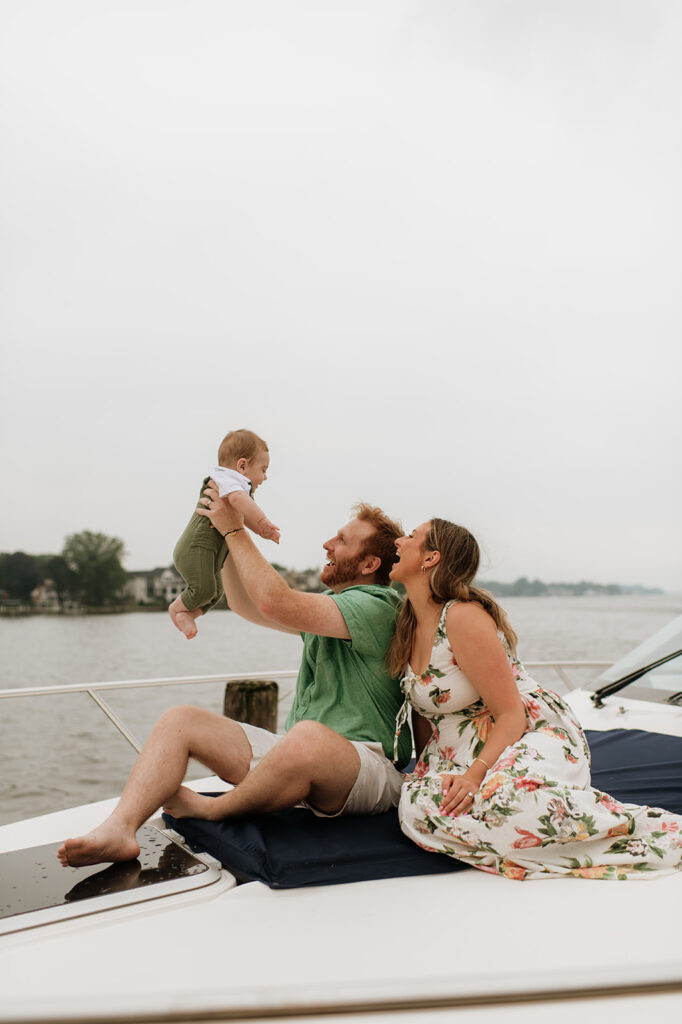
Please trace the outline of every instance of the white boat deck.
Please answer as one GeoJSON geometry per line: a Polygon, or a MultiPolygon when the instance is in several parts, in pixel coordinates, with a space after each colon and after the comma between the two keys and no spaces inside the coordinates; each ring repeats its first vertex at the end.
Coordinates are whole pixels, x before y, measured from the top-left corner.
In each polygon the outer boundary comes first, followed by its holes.
{"type": "MultiPolygon", "coordinates": [[[[470,869],[452,874],[273,892],[258,882],[231,888],[230,876],[218,887],[150,902],[6,936],[0,948],[1,1021],[98,1020],[104,1005],[112,1019],[201,1019],[214,1014],[263,1016],[353,1009],[442,1006],[632,989],[665,989],[682,985],[681,875],[621,884],[559,878],[519,884],[470,869]]],[[[53,839],[59,827],[87,827],[98,820],[106,805],[63,815],[26,823],[15,833],[17,842],[53,839]]]]}
{"type": "MultiPolygon", "coordinates": [[[[256,882],[238,886],[226,871],[215,886],[8,935],[0,941],[0,1021],[185,1020],[255,1018],[335,1013],[396,1012],[401,1007],[433,1017],[443,1006],[482,1010],[504,1000],[504,1019],[513,1020],[539,1000],[577,998],[628,992],[644,999],[682,1011],[682,875],[619,884],[568,878],[519,884],[471,869],[451,874],[276,891],[256,882]]],[[[53,842],[95,826],[115,802],[105,801],[0,828],[0,852],[53,842]]],[[[620,699],[607,715],[596,713],[606,729],[630,717],[628,702],[620,699]]],[[[682,711],[669,708],[670,730],[682,735],[682,711]]],[[[636,718],[647,721],[649,709],[634,701],[636,718]]]]}
{"type": "MultiPolygon", "coordinates": [[[[682,1020],[682,874],[620,883],[568,878],[521,883],[469,869],[449,874],[275,891],[256,881],[239,886],[226,870],[207,887],[10,933],[0,939],[0,1024],[105,1023],[273,1020],[377,1023],[463,1021],[474,1024],[556,1022],[614,1019],[627,1022],[655,1016],[657,1024],[682,1020]]],[[[568,697],[587,729],[636,728],[682,736],[682,709],[615,696],[597,711],[586,692],[577,690],[568,697]]],[[[115,804],[113,799],[0,827],[0,853],[59,841],[95,827],[115,804]]],[[[216,787],[213,779],[190,783],[196,788],[216,787]]]]}

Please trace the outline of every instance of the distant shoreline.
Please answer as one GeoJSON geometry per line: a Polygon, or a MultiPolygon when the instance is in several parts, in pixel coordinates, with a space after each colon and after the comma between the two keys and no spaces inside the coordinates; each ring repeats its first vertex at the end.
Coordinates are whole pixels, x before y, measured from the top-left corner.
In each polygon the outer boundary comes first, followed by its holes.
{"type": "Polygon", "coordinates": [[[476,581],[482,588],[490,591],[493,595],[502,597],[511,596],[595,596],[599,595],[616,596],[639,596],[662,595],[668,593],[661,588],[645,587],[641,585],[599,584],[592,581],[582,581],[575,583],[546,583],[538,579],[530,580],[524,576],[511,583],[489,580],[476,581]]]}
{"type": "MultiPolygon", "coordinates": [[[[476,581],[476,585],[488,591],[497,598],[520,597],[560,598],[571,597],[682,597],[682,592],[640,586],[610,585],[593,584],[587,581],[575,584],[558,584],[522,579],[511,583],[484,580],[476,581]]],[[[136,613],[155,614],[167,614],[167,605],[159,603],[109,605],[101,607],[37,607],[18,601],[0,602],[0,618],[21,618],[38,616],[51,617],[76,617],[116,615],[136,613]]],[[[213,611],[232,611],[224,605],[216,607],[213,611]]]]}
{"type": "MultiPolygon", "coordinates": [[[[0,604],[0,616],[11,617],[39,616],[52,617],[78,617],[98,615],[112,615],[127,614],[135,612],[152,613],[167,613],[167,606],[158,604],[132,604],[114,605],[99,607],[88,607],[84,606],[67,608],[51,607],[42,608],[20,603],[12,604],[0,604]]],[[[230,610],[223,607],[213,610],[230,610]]]]}

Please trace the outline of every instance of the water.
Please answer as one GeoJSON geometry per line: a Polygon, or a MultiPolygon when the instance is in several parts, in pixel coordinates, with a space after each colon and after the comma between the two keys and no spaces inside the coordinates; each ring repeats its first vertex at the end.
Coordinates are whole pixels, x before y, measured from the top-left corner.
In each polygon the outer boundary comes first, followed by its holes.
{"type": "MultiPolygon", "coordinates": [[[[259,628],[228,612],[215,612],[201,620],[199,637],[189,642],[171,626],[165,613],[137,613],[103,616],[0,619],[0,688],[94,682],[106,680],[233,673],[265,672],[298,668],[302,646],[297,636],[259,628]]],[[[42,698],[22,698],[0,701],[0,748],[2,752],[0,822],[7,822],[115,795],[120,791],[136,755],[86,694],[59,694],[42,698]]],[[[682,612],[682,596],[663,595],[639,597],[509,598],[503,603],[520,638],[519,652],[523,660],[616,660],[682,612]]],[[[217,711],[222,710],[223,683],[107,693],[103,695],[140,741],[144,741],[158,715],[173,704],[190,703],[217,711]]],[[[280,726],[290,705],[294,680],[280,684],[280,726]]],[[[561,687],[553,673],[534,673],[557,690],[561,687]]],[[[576,682],[586,683],[595,673],[576,673],[576,682]]],[[[194,764],[189,777],[200,777],[206,771],[194,764]]]]}
{"type": "MultiPolygon", "coordinates": [[[[190,642],[174,629],[165,613],[140,613],[78,617],[45,616],[0,620],[0,688],[94,682],[105,680],[194,676],[233,672],[244,673],[297,668],[303,646],[298,636],[259,628],[228,612],[215,612],[201,620],[199,636],[190,642]]],[[[60,694],[39,698],[31,697],[0,701],[0,824],[115,795],[122,787],[135,759],[135,752],[86,694],[60,694]]],[[[122,691],[102,695],[140,742],[144,742],[155,720],[169,707],[184,702],[221,712],[224,683],[122,691]]],[[[294,680],[281,684],[282,708],[289,708],[294,680]]],[[[189,777],[200,777],[207,772],[194,764],[189,777]]]]}

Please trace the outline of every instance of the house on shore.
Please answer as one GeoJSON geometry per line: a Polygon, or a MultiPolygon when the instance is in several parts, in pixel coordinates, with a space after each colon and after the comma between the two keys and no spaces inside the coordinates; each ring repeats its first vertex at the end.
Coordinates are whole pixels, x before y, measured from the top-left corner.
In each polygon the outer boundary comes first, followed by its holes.
{"type": "MultiPolygon", "coordinates": [[[[123,595],[132,605],[169,605],[184,589],[184,581],[173,565],[149,570],[129,572],[127,580],[123,588],[123,595]]],[[[323,588],[319,578],[319,569],[308,569],[300,572],[281,568],[277,565],[277,570],[290,587],[301,591],[312,592],[320,592],[323,588]]]]}
{"type": "Polygon", "coordinates": [[[123,588],[123,594],[130,602],[138,605],[157,604],[170,604],[182,591],[185,585],[183,579],[173,566],[150,570],[129,572],[127,580],[123,588]]]}

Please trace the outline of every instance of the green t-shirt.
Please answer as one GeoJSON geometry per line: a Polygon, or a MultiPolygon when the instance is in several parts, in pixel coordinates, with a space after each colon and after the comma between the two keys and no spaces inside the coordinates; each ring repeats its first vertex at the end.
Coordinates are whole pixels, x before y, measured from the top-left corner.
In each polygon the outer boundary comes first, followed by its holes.
{"type": "MultiPolygon", "coordinates": [[[[316,720],[354,741],[380,742],[387,757],[392,760],[396,716],[403,702],[398,680],[389,675],[385,659],[394,631],[401,600],[395,590],[378,584],[349,587],[338,594],[328,593],[340,609],[352,639],[346,640],[303,633],[304,651],[298,676],[294,701],[286,722],[287,730],[300,720],[316,720]]],[[[400,736],[398,766],[405,766],[411,755],[411,738],[407,729],[400,736]]]]}

